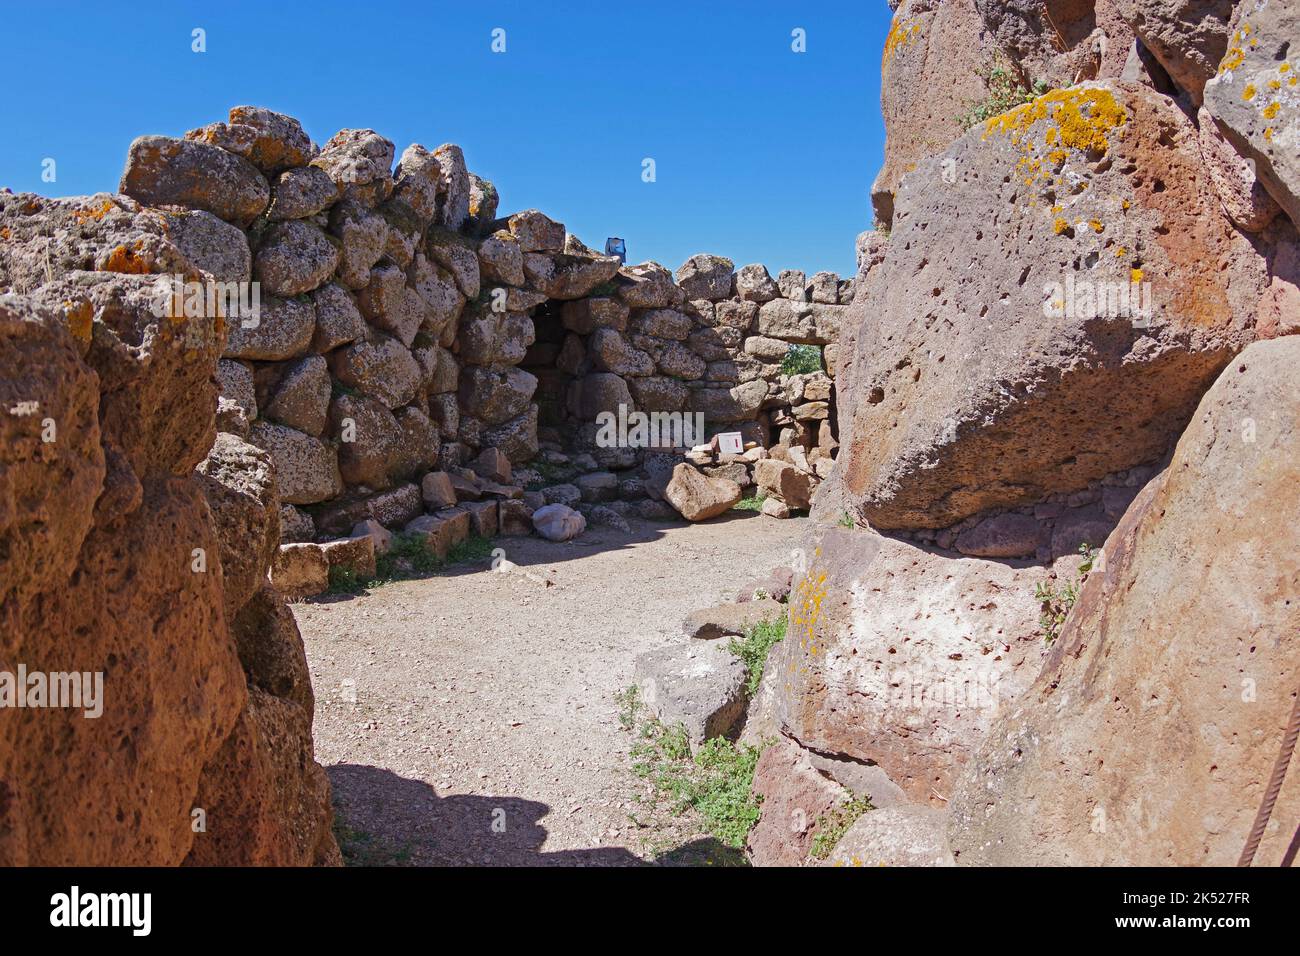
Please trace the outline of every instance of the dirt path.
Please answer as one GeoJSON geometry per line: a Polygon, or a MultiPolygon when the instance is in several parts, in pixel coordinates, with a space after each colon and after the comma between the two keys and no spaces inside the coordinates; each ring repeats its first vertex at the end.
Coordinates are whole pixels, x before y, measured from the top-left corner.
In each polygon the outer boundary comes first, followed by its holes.
{"type": "Polygon", "coordinates": [[[787,562],[805,519],[778,520],[733,511],[723,518],[697,525],[633,521],[631,534],[595,527],[573,542],[554,544],[535,538],[504,538],[495,543],[518,568],[499,574],[482,561],[433,577],[390,584],[364,595],[295,604],[316,691],[315,753],[330,774],[349,852],[361,861],[421,864],[634,864],[664,842],[628,819],[646,785],[629,772],[630,735],[619,728],[616,694],[630,685],[635,655],[682,639],[678,627],[688,612],[732,597],[743,582],[787,562]]]}

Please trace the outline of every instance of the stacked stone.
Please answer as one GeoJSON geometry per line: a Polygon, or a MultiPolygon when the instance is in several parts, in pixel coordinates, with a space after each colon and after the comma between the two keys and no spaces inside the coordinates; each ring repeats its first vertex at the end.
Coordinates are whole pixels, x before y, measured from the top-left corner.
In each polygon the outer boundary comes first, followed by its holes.
{"type": "Polygon", "coordinates": [[[707,436],[729,430],[817,478],[817,461],[835,448],[828,375],[783,377],[779,366],[791,343],[825,346],[828,366],[852,286],[830,273],[769,275],[761,265],[739,270],[721,256],[695,255],[674,275],[656,262],[627,267],[590,249],[536,209],[497,219],[497,190],[468,171],[458,146],[409,146],[395,164],[395,145],[372,130],[342,130],[319,149],[293,118],[254,107],[235,107],[227,121],[192,130],[183,139],[149,136],[133,142],[121,188],[128,196],[168,210],[174,239],[217,281],[260,284],[260,318],[232,314],[219,370],[219,425],[270,454],[279,486],[283,542],[305,545],[281,555],[279,579],[290,594],[316,587],[334,561],[373,561],[350,547],[307,547],[381,528],[426,531],[442,553],[466,528],[527,530],[532,509],[569,498],[574,477],[592,474],[578,498],[589,518],[617,525],[628,512],[667,517],[660,492],[681,451],[658,464],[641,449],[597,442],[599,415],[620,410],[703,414],[707,436]],[[511,465],[538,464],[511,483],[511,465]],[[522,484],[541,491],[525,498],[522,484]]]}

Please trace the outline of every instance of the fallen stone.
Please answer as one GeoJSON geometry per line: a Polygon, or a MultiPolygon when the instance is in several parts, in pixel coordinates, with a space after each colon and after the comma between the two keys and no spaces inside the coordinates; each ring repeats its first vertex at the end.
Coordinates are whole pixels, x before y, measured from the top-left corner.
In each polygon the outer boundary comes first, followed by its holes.
{"type": "Polygon", "coordinates": [[[452,483],[451,476],[445,472],[429,472],[422,480],[421,489],[423,499],[426,506],[430,511],[434,511],[455,505],[458,500],[458,495],[452,483]]]}
{"type": "Polygon", "coordinates": [[[368,518],[355,524],[351,531],[351,537],[358,537],[365,536],[370,538],[372,542],[371,548],[376,555],[387,554],[391,549],[394,535],[381,524],[372,518],[368,518]]]}
{"type": "Polygon", "coordinates": [[[565,505],[556,503],[546,505],[532,513],[531,519],[534,529],[546,539],[557,542],[567,541],[581,534],[586,529],[586,520],[584,516],[565,505]]]}
{"type": "Polygon", "coordinates": [[[498,502],[499,514],[499,527],[501,535],[510,536],[528,536],[533,532],[532,517],[533,510],[521,499],[506,499],[498,502]]]}
{"type": "Polygon", "coordinates": [[[812,489],[812,483],[808,474],[791,463],[771,458],[754,463],[754,481],[759,490],[778,497],[788,508],[809,508],[812,489]]]}
{"type": "Polygon", "coordinates": [[[956,862],[946,837],[947,813],[940,809],[918,805],[906,805],[871,810],[861,816],[836,844],[822,866],[954,867],[956,862]]]}
{"type": "Polygon", "coordinates": [[[853,794],[814,768],[807,751],[792,742],[782,739],[764,750],[755,767],[752,791],[762,799],[759,820],[747,836],[746,849],[751,862],[757,866],[799,866],[809,861],[814,838],[832,812],[849,801],[853,794]]]}
{"type": "Polygon", "coordinates": [[[329,563],[321,546],[311,543],[280,545],[270,569],[271,582],[286,599],[293,600],[314,596],[324,592],[329,587],[329,563]]]}
{"type": "Polygon", "coordinates": [[[702,521],[718,516],[730,509],[741,498],[742,490],[738,484],[725,478],[709,478],[684,461],[673,469],[672,476],[663,493],[666,500],[688,521],[702,521]]]}
{"type": "Polygon", "coordinates": [[[728,636],[741,636],[758,624],[785,617],[787,607],[774,599],[766,598],[742,603],[724,604],[691,612],[683,623],[682,632],[687,638],[704,639],[715,639],[728,636]]]}
{"type": "Polygon", "coordinates": [[[366,534],[321,543],[321,547],[330,568],[344,568],[353,572],[362,580],[372,579],[376,573],[376,555],[375,542],[372,535],[366,534]]]}
{"type": "Polygon", "coordinates": [[[691,643],[638,654],[634,664],[634,681],[640,690],[641,699],[659,721],[667,727],[683,726],[693,752],[708,739],[726,734],[744,713],[745,665],[722,645],[714,643],[691,643]]]}

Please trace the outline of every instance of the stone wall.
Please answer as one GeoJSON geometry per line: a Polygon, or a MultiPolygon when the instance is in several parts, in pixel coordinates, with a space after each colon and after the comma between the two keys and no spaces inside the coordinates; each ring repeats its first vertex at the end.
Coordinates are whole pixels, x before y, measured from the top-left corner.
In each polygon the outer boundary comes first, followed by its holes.
{"type": "MultiPolygon", "coordinates": [[[[598,516],[616,522],[629,513],[666,518],[661,475],[690,448],[641,449],[599,440],[600,413],[677,413],[703,416],[703,441],[720,431],[740,430],[749,448],[772,449],[815,484],[826,474],[837,444],[831,384],[842,317],[852,299],[852,284],[830,273],[782,272],[775,281],[760,264],[739,269],[721,256],[694,255],[675,274],[654,262],[628,266],[594,251],[536,209],[498,217],[496,188],[467,170],[460,148],[410,146],[397,157],[394,145],[373,130],[343,130],[318,148],[293,118],[251,107],[235,107],[227,121],[190,131],[181,139],[146,135],[132,143],[120,189],[128,196],[168,210],[178,244],[217,281],[259,285],[261,315],[234,318],[218,368],[220,429],[268,452],[277,472],[284,543],[329,542],[375,530],[415,527],[444,550],[469,531],[527,530],[531,512],[548,503],[607,505],[598,516]],[[824,372],[784,376],[780,367],[792,343],[824,349],[824,372]]],[[[286,592],[319,590],[332,560],[373,561],[347,548],[319,553],[307,547],[285,551],[277,571],[286,592]]],[[[750,486],[756,453],[744,461],[701,460],[750,486]]]]}

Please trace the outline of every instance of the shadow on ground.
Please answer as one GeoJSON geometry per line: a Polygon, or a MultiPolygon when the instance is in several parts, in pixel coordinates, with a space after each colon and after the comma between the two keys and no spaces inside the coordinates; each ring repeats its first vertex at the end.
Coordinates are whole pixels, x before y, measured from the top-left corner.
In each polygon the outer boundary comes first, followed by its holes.
{"type": "MultiPolygon", "coordinates": [[[[613,847],[551,852],[542,851],[548,832],[541,822],[552,809],[545,803],[511,796],[439,795],[425,782],[404,778],[386,769],[354,764],[338,764],[327,768],[334,794],[335,828],[346,864],[356,866],[643,866],[647,863],[626,849],[613,847]]],[[[744,865],[743,854],[712,839],[696,840],[659,856],[658,865],[679,866],[744,865]]]]}

